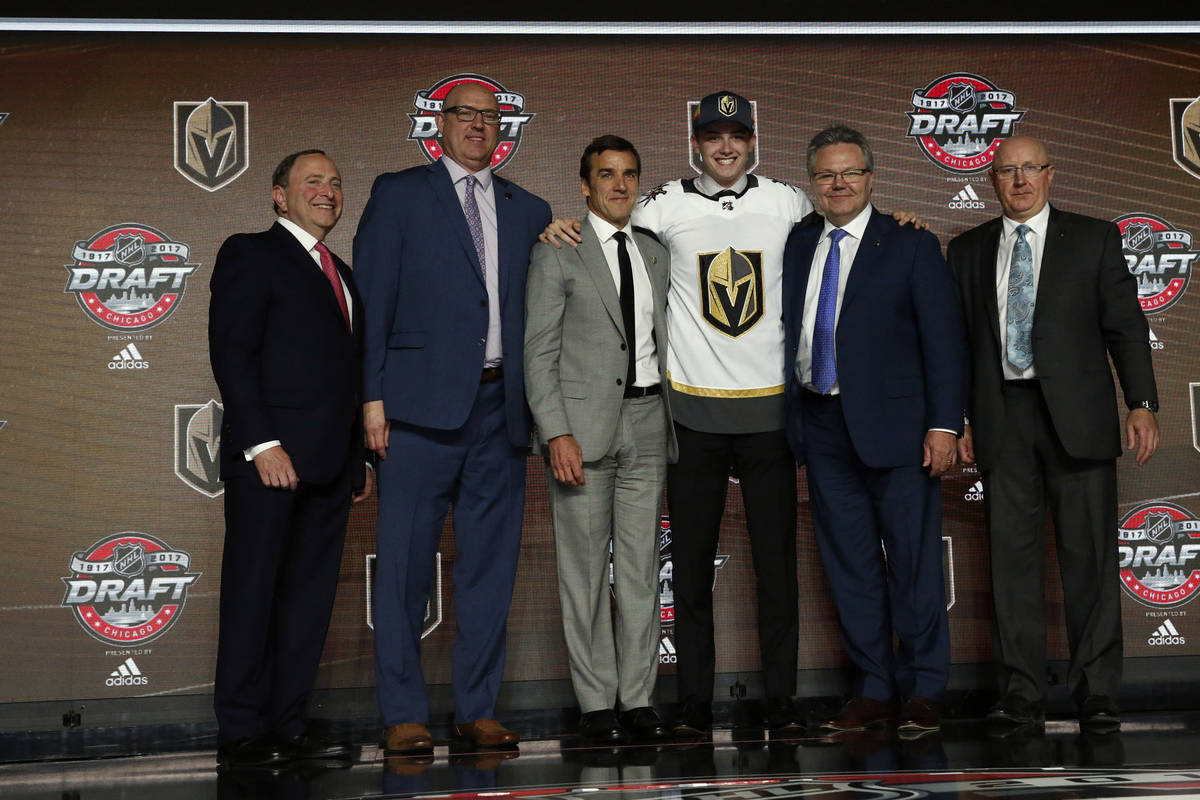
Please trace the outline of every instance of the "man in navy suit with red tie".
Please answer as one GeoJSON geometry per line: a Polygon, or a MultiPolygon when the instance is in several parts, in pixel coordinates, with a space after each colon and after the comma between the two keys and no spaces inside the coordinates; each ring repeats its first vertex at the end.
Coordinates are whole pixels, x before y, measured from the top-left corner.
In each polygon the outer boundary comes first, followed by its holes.
{"type": "Polygon", "coordinates": [[[350,503],[367,497],[372,483],[364,464],[359,388],[363,311],[350,270],[323,242],[341,216],[343,196],[338,168],[321,150],[308,150],[285,157],[273,175],[272,197],[278,221],[265,233],[232,235],[219,250],[212,277],[209,328],[210,360],[223,402],[221,472],[225,485],[226,534],[221,577],[220,626],[214,700],[218,725],[218,761],[224,765],[266,765],[299,758],[344,758],[351,749],[307,729],[303,717],[317,671],[335,594],[350,503]]]}
{"type": "Polygon", "coordinates": [[[421,628],[445,515],[453,504],[456,547],[454,569],[456,632],[452,671],[455,699],[454,735],[479,747],[512,747],[519,737],[495,720],[495,708],[504,666],[506,621],[514,584],[523,515],[529,424],[523,377],[524,296],[530,249],[551,217],[547,203],[490,171],[503,117],[495,94],[481,83],[464,77],[446,94],[436,118],[445,155],[436,163],[378,177],[355,236],[354,261],[367,307],[363,389],[366,443],[379,457],[380,507],[377,529],[378,569],[375,596],[377,689],[387,754],[430,752],[433,743],[427,728],[429,706],[420,659],[421,628]]]}
{"type": "Polygon", "coordinates": [[[966,363],[963,325],[952,275],[931,232],[902,226],[870,205],[874,165],[868,142],[857,131],[840,126],[821,131],[808,145],[808,169],[820,215],[812,215],[791,232],[784,256],[784,303],[788,407],[787,432],[797,460],[806,464],[815,535],[838,610],[841,641],[857,672],[852,700],[822,726],[835,732],[889,723],[899,713],[899,729],[915,735],[940,727],[939,702],[949,675],[949,637],[942,568],[940,475],[956,462],[956,437],[962,430],[966,363]]]}

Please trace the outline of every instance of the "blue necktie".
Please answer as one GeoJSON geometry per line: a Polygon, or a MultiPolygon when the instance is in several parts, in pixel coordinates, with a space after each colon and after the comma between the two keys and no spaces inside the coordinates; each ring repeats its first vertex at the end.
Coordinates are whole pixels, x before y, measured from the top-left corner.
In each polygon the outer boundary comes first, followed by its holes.
{"type": "Polygon", "coordinates": [[[827,394],[837,381],[835,349],[835,331],[840,262],[840,242],[847,232],[837,227],[829,233],[831,244],[824,264],[813,334],[812,351],[812,383],[820,393],[827,394]]]}
{"type": "Polygon", "coordinates": [[[1035,301],[1035,289],[1033,279],[1033,262],[1031,246],[1025,237],[1031,230],[1026,224],[1017,226],[1017,240],[1014,244],[1011,256],[1007,292],[1006,325],[1006,358],[1012,365],[1023,371],[1029,368],[1033,362],[1031,335],[1035,301]]]}

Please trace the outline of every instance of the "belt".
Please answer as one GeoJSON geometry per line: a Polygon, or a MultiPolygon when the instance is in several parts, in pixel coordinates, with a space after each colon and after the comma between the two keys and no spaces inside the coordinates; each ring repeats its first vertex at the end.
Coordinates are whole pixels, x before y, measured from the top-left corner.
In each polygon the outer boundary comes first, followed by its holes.
{"type": "Polygon", "coordinates": [[[643,387],[635,386],[626,387],[623,397],[626,399],[633,399],[662,394],[662,388],[661,383],[643,387]]]}
{"type": "Polygon", "coordinates": [[[481,385],[499,380],[503,377],[503,367],[500,365],[493,367],[486,367],[482,369],[480,380],[481,385]]]}

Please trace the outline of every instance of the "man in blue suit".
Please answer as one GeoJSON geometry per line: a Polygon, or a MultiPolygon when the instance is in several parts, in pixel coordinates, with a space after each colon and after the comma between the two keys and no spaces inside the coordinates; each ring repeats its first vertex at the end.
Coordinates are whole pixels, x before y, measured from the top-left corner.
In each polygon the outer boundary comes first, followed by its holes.
{"type": "Polygon", "coordinates": [[[454,506],[456,550],[454,577],[457,626],[452,671],[456,702],[454,735],[481,747],[514,746],[519,737],[493,718],[504,664],[506,621],[513,588],[522,524],[529,425],[522,370],[525,280],[532,244],[551,218],[547,203],[490,172],[491,159],[499,138],[501,112],[493,91],[467,78],[448,92],[436,120],[445,155],[436,163],[378,177],[354,241],[355,273],[365,301],[363,412],[367,446],[379,456],[378,567],[375,596],[377,689],[387,753],[429,752],[428,701],[420,660],[420,634],[441,531],[448,508],[454,506]]]}
{"type": "Polygon", "coordinates": [[[941,557],[941,502],[939,476],[956,462],[956,439],[963,425],[965,366],[964,332],[953,279],[933,234],[901,225],[872,208],[873,155],[861,133],[839,125],[817,134],[807,148],[808,169],[820,213],[805,220],[790,235],[784,255],[784,310],[789,376],[787,433],[798,462],[806,464],[815,535],[838,610],[842,644],[858,672],[853,698],[824,727],[838,732],[891,722],[901,698],[900,729],[915,734],[940,727],[938,703],[949,678],[949,641],[941,557]],[[900,643],[893,653],[893,633],[900,643]]]}

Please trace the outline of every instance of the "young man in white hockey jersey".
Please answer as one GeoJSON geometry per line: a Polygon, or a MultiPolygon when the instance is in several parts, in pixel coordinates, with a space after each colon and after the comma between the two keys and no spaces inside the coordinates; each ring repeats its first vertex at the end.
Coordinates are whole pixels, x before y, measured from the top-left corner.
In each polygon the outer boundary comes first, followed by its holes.
{"type": "MultiPolygon", "coordinates": [[[[730,472],[739,477],[756,578],[758,629],[768,727],[774,737],[800,734],[805,726],[794,701],[798,647],[798,591],[796,555],[796,464],[784,435],[784,332],[781,301],[784,247],[791,228],[814,209],[807,196],[791,185],[747,172],[756,143],[751,103],[735,92],[721,91],[705,96],[693,111],[691,143],[703,170],[701,176],[670,181],[648,192],[634,211],[633,225],[654,234],[671,252],[671,280],[668,301],[668,379],[679,450],[679,462],[668,467],[668,498],[671,521],[679,713],[673,728],[677,738],[705,738],[711,734],[715,656],[712,601],[715,557],[730,472]]],[[[556,237],[574,246],[579,239],[575,220],[555,220],[542,236],[544,241],[556,237]]]]}

